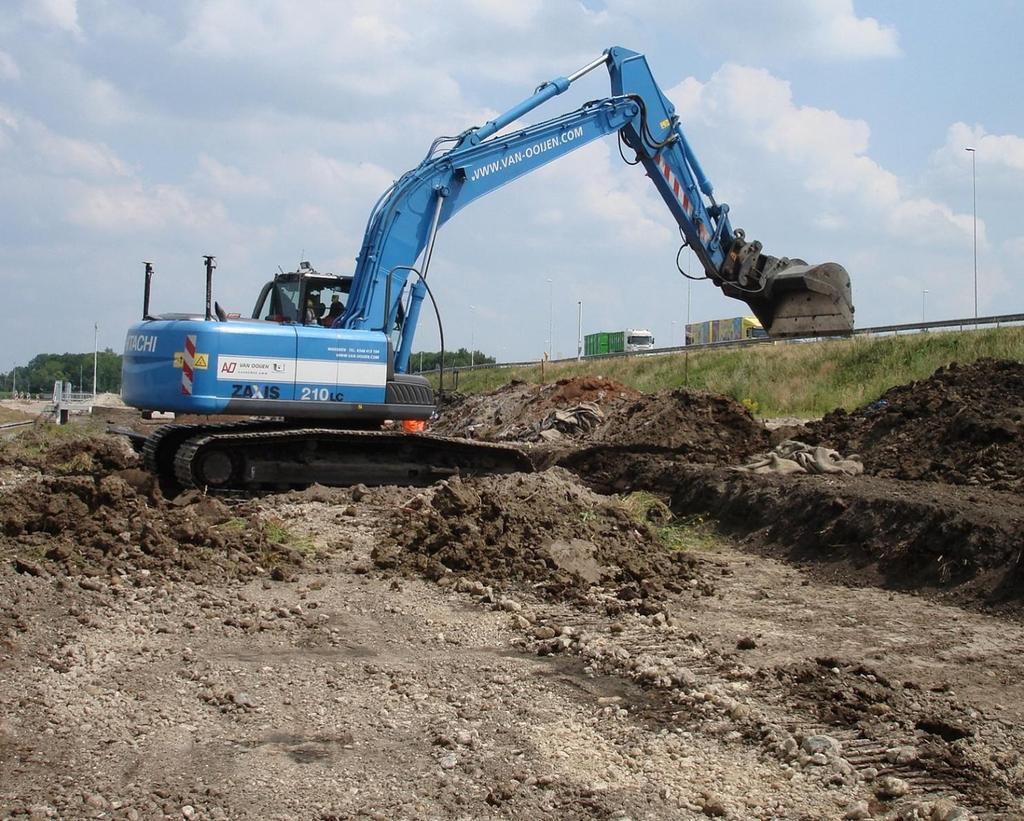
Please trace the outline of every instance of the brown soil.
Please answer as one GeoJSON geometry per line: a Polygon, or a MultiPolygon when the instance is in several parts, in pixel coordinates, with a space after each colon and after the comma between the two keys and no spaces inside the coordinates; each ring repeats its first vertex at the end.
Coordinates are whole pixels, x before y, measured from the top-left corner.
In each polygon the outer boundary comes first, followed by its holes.
{"type": "Polygon", "coordinates": [[[15,423],[33,421],[36,416],[19,409],[4,406],[0,404],[0,424],[15,423]]]}
{"type": "Polygon", "coordinates": [[[625,400],[640,397],[638,392],[618,382],[602,377],[579,377],[542,385],[534,385],[516,380],[490,393],[464,397],[460,402],[445,409],[440,420],[432,427],[431,432],[442,435],[502,441],[513,440],[530,441],[539,425],[551,411],[585,402],[594,402],[607,412],[625,400]]]}
{"type": "Polygon", "coordinates": [[[588,491],[563,470],[442,483],[425,492],[399,488],[311,489],[237,503],[189,495],[168,503],[137,468],[99,468],[75,475],[64,458],[40,470],[7,466],[13,482],[0,502],[0,818],[703,818],[1020,818],[1024,812],[1024,668],[1021,623],[877,588],[877,584],[947,595],[955,601],[1016,591],[1024,502],[1009,492],[894,479],[750,476],[691,461],[732,458],[763,435],[714,399],[702,424],[673,441],[656,426],[623,428],[625,444],[578,452],[575,466],[600,490],[648,487],[671,501],[675,512],[710,511],[747,536],[740,549],[714,542],[684,558],[664,550],[647,527],[631,521],[616,501],[588,491]],[[287,576],[302,557],[268,542],[288,528],[325,558],[313,570],[287,576]],[[269,585],[255,566],[273,569],[295,583],[269,585]]]}
{"type": "Polygon", "coordinates": [[[578,597],[595,585],[616,590],[619,602],[632,602],[631,608],[650,606],[668,590],[677,592],[695,575],[693,558],[666,549],[646,525],[637,523],[618,503],[590,492],[565,470],[553,469],[537,474],[518,474],[448,481],[400,509],[391,531],[391,541],[374,551],[375,564],[383,568],[399,567],[421,572],[438,581],[451,574],[505,587],[524,582],[552,597],[578,597]]]}
{"type": "Polygon", "coordinates": [[[839,409],[806,426],[807,438],[833,447],[843,453],[855,452],[862,455],[867,472],[884,477],[989,486],[998,490],[1024,490],[1024,364],[1010,361],[982,360],[969,365],[951,365],[937,370],[930,378],[892,388],[877,401],[849,413],[839,409]]]}
{"type": "Polygon", "coordinates": [[[13,465],[36,468],[56,475],[85,474],[113,470],[120,470],[138,465],[138,457],[124,437],[109,435],[97,435],[71,429],[55,429],[51,426],[40,426],[28,429],[18,435],[16,439],[0,443],[0,465],[13,465]]]}
{"type": "Polygon", "coordinates": [[[768,435],[763,425],[754,419],[746,408],[728,397],[702,391],[677,389],[643,396],[618,407],[595,433],[591,443],[637,451],[659,452],[670,451],[683,456],[690,462],[730,464],[767,447],[768,435]]]}
{"type": "Polygon", "coordinates": [[[136,467],[108,473],[102,470],[92,475],[48,476],[0,495],[0,555],[9,557],[19,572],[40,576],[97,576],[110,578],[154,574],[201,583],[216,578],[246,578],[265,573],[284,578],[295,574],[290,568],[304,564],[303,553],[281,542],[287,534],[267,519],[259,516],[255,507],[243,505],[232,507],[216,499],[191,491],[170,502],[164,500],[152,476],[136,467]]]}
{"type": "Polygon", "coordinates": [[[730,530],[747,535],[747,542],[761,551],[810,565],[816,573],[840,583],[875,584],[894,589],[912,590],[970,606],[1020,612],[1024,607],[1024,572],[1021,549],[1024,538],[1024,500],[1017,494],[923,482],[898,482],[877,477],[761,476],[719,468],[691,466],[666,458],[625,454],[583,454],[565,461],[588,478],[589,485],[605,492],[645,489],[665,497],[676,514],[707,513],[730,530]]]}

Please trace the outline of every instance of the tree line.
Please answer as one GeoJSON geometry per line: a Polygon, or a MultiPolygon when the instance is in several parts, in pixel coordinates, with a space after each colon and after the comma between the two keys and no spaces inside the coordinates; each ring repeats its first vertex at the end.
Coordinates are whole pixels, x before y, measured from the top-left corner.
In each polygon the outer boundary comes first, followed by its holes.
{"type": "MultiPolygon", "coordinates": [[[[456,367],[467,367],[471,365],[495,364],[496,359],[477,350],[471,352],[465,348],[461,348],[456,351],[444,351],[444,365],[446,369],[456,367]]],[[[436,371],[441,360],[441,351],[433,352],[419,351],[411,355],[409,365],[409,371],[414,373],[436,371]]]]}
{"type": "MultiPolygon", "coordinates": [[[[45,353],[36,355],[27,365],[17,366],[10,371],[0,374],[0,388],[6,395],[15,390],[21,393],[50,395],[54,384],[58,380],[71,382],[75,391],[93,392],[93,352],[83,353],[45,353]]],[[[107,348],[96,355],[96,393],[119,393],[121,386],[121,370],[122,356],[107,348]]]]}
{"type": "MultiPolygon", "coordinates": [[[[92,392],[93,352],[85,353],[46,353],[35,356],[28,364],[0,374],[0,392],[7,394],[16,389],[20,393],[41,394],[49,395],[55,382],[59,380],[71,382],[75,391],[92,392]]],[[[121,375],[122,356],[108,348],[98,353],[96,393],[120,393],[121,375]]],[[[464,347],[454,351],[444,351],[444,368],[453,368],[496,363],[495,358],[477,350],[471,352],[464,347]]],[[[409,370],[413,372],[428,372],[437,370],[441,359],[441,352],[422,352],[412,353],[409,370]]]]}

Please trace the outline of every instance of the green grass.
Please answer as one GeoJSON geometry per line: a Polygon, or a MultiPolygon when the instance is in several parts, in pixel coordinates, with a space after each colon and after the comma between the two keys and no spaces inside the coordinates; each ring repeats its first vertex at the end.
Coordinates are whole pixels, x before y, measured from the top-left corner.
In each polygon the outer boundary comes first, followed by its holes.
{"type": "MultiPolygon", "coordinates": [[[[872,338],[866,337],[801,344],[779,344],[648,357],[630,357],[546,365],[542,377],[540,365],[509,369],[491,369],[460,373],[457,390],[464,393],[488,392],[514,379],[535,383],[586,375],[611,377],[644,393],[685,386],[725,394],[747,405],[757,416],[817,417],[839,406],[848,410],[874,400],[893,386],[926,377],[951,362],[969,363],[984,357],[1024,361],[1024,328],[1013,327],[975,331],[918,333],[872,338]]],[[[446,387],[452,388],[450,376],[446,374],[446,387]]]]}
{"type": "Polygon", "coordinates": [[[637,523],[649,527],[659,541],[670,550],[713,550],[721,545],[721,541],[712,523],[702,514],[696,514],[680,518],[674,516],[664,501],[655,495],[645,491],[636,491],[620,498],[620,502],[630,515],[637,523]]]}
{"type": "MultiPolygon", "coordinates": [[[[84,440],[104,431],[106,426],[95,424],[95,420],[90,420],[80,424],[58,425],[51,422],[42,422],[17,430],[11,438],[0,439],[0,447],[4,452],[8,459],[34,465],[44,459],[51,449],[60,444],[84,440]]],[[[52,469],[63,473],[86,472],[94,469],[93,461],[87,452],[79,452],[65,463],[49,465],[52,469]]]]}
{"type": "Polygon", "coordinates": [[[248,523],[244,518],[234,517],[218,525],[215,525],[213,529],[228,532],[243,532],[248,528],[248,523]]]}
{"type": "Polygon", "coordinates": [[[260,564],[268,568],[272,568],[281,562],[282,556],[280,548],[296,551],[306,558],[312,558],[317,552],[316,546],[310,537],[298,534],[287,528],[281,520],[275,518],[263,519],[249,519],[233,517],[217,525],[214,529],[229,533],[244,533],[253,527],[258,543],[257,557],[260,564]]]}
{"type": "Polygon", "coordinates": [[[303,554],[310,554],[315,553],[315,547],[311,538],[297,534],[285,527],[281,520],[270,519],[262,521],[262,531],[264,539],[269,543],[288,547],[294,549],[303,554]]]}

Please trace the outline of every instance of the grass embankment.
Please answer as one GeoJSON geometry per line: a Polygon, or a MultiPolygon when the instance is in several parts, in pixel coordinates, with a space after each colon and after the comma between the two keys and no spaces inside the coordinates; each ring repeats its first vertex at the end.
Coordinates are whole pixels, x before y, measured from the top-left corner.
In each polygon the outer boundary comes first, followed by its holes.
{"type": "MultiPolygon", "coordinates": [[[[968,363],[986,357],[1024,361],[1024,327],[972,331],[919,333],[875,338],[861,337],[804,344],[781,344],[643,357],[629,357],[546,365],[543,381],[588,375],[612,378],[643,392],[687,386],[727,395],[748,405],[755,414],[764,417],[818,417],[839,406],[849,410],[876,399],[890,387],[926,377],[950,362],[968,363]]],[[[488,392],[513,379],[541,382],[540,365],[519,368],[483,370],[459,373],[458,390],[464,393],[488,392]]],[[[445,387],[453,387],[448,374],[445,387]]]]}

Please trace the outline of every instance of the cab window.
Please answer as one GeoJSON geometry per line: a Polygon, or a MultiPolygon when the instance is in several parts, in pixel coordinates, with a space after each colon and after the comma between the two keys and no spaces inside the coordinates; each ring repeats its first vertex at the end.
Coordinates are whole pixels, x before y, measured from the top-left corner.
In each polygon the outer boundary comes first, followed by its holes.
{"type": "Polygon", "coordinates": [[[263,304],[259,312],[259,318],[270,321],[285,322],[299,322],[299,292],[298,283],[292,282],[275,282],[271,286],[264,299],[263,304]]]}
{"type": "Polygon", "coordinates": [[[319,324],[325,327],[331,327],[336,320],[344,313],[348,294],[344,287],[347,283],[328,283],[321,285],[311,285],[308,292],[306,304],[307,308],[305,320],[307,324],[319,324]]]}

